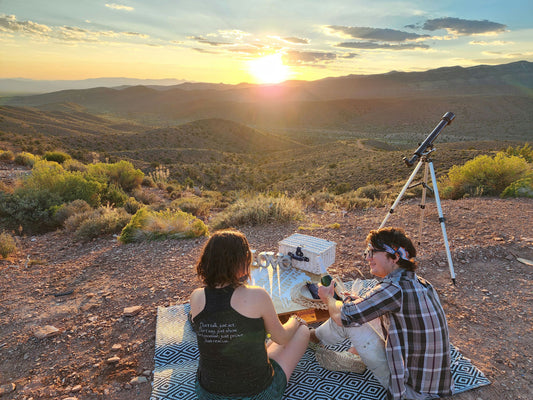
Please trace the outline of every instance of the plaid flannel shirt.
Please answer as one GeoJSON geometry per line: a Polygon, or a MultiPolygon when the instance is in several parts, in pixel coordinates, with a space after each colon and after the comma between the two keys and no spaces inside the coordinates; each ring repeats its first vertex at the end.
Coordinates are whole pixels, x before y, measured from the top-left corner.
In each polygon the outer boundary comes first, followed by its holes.
{"type": "Polygon", "coordinates": [[[379,317],[388,328],[386,343],[386,351],[391,377],[389,389],[393,399],[401,399],[406,390],[405,383],[418,392],[443,396],[451,395],[453,383],[450,368],[450,347],[446,317],[436,292],[430,283],[419,277],[413,272],[399,268],[392,272],[362,298],[352,302],[346,302],[341,309],[341,318],[344,326],[356,326],[379,317]]]}

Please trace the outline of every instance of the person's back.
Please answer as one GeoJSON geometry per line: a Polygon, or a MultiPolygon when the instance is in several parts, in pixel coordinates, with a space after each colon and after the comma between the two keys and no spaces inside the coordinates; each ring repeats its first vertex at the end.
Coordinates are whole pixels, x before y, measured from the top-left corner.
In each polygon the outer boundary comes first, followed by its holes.
{"type": "Polygon", "coordinates": [[[197,335],[200,356],[198,374],[198,379],[201,386],[208,391],[213,393],[249,396],[261,391],[271,383],[273,374],[273,369],[268,357],[265,344],[266,334],[263,318],[249,318],[239,313],[231,307],[231,299],[235,289],[229,285],[223,288],[204,288],[206,300],[205,308],[195,316],[192,322],[197,335]]]}

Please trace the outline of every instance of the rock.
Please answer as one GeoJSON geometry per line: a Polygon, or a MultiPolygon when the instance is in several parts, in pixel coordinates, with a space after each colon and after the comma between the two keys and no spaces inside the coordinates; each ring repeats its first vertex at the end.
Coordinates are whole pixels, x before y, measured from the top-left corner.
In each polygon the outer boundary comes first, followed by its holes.
{"type": "Polygon", "coordinates": [[[144,370],[142,373],[143,376],[150,377],[152,373],[152,371],[150,370],[144,370]]]}
{"type": "Polygon", "coordinates": [[[138,314],[142,309],[142,306],[131,306],[133,307],[128,307],[124,308],[123,315],[126,316],[134,316],[138,314]]]}
{"type": "Polygon", "coordinates": [[[61,332],[61,330],[51,325],[46,325],[46,326],[35,329],[37,330],[34,332],[34,336],[38,338],[38,339],[42,339],[59,335],[61,332]]]}
{"type": "Polygon", "coordinates": [[[62,400],[78,400],[78,398],[76,397],[68,397],[64,399],[62,400]]]}
{"type": "Polygon", "coordinates": [[[13,383],[8,383],[10,384],[5,384],[0,386],[0,396],[14,392],[16,389],[16,385],[13,383]]]}
{"type": "Polygon", "coordinates": [[[136,385],[146,383],[148,382],[148,379],[144,376],[139,376],[132,379],[131,379],[129,383],[132,385],[136,385]]]}
{"type": "Polygon", "coordinates": [[[107,359],[106,362],[108,364],[115,364],[119,362],[120,360],[121,359],[117,356],[113,356],[113,357],[107,359]]]}
{"type": "Polygon", "coordinates": [[[122,349],[122,345],[120,344],[114,344],[111,349],[113,351],[118,351],[122,349]]]}
{"type": "Polygon", "coordinates": [[[79,383],[78,385],[74,386],[71,390],[72,393],[76,393],[80,391],[81,391],[82,387],[79,383]]]}

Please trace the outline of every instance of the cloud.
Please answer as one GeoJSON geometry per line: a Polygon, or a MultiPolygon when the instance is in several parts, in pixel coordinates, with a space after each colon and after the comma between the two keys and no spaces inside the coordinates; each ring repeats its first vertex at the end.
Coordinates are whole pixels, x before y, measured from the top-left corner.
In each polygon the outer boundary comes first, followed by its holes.
{"type": "Polygon", "coordinates": [[[292,50],[285,53],[282,58],[285,64],[294,66],[301,65],[317,64],[317,63],[333,61],[333,60],[337,59],[337,54],[330,52],[314,52],[296,51],[292,50]]]}
{"type": "Polygon", "coordinates": [[[106,7],[116,10],[127,11],[132,11],[135,9],[132,7],[123,5],[112,3],[108,4],[105,4],[106,7]]]}
{"type": "Polygon", "coordinates": [[[503,41],[499,40],[501,41],[489,41],[491,42],[483,41],[471,41],[468,43],[472,45],[489,46],[493,45],[497,46],[501,46],[514,44],[514,42],[507,41],[503,41]]]}
{"type": "Polygon", "coordinates": [[[352,59],[359,56],[359,54],[350,52],[351,53],[347,53],[341,56],[339,56],[339,58],[348,59],[352,59]]]}
{"type": "Polygon", "coordinates": [[[370,42],[345,42],[339,43],[334,46],[338,47],[347,48],[368,49],[372,50],[373,49],[402,50],[425,49],[431,48],[427,45],[420,43],[395,44],[381,43],[368,41],[370,42]]]}
{"type": "Polygon", "coordinates": [[[199,42],[197,43],[207,44],[211,46],[220,46],[231,45],[234,43],[228,42],[221,42],[209,40],[201,36],[190,36],[192,37],[188,37],[188,39],[193,40],[199,42]]]}
{"type": "Polygon", "coordinates": [[[309,44],[309,40],[307,39],[300,38],[294,37],[287,37],[283,38],[279,38],[282,40],[289,43],[298,44],[309,44]]]}
{"type": "Polygon", "coordinates": [[[16,32],[30,34],[38,34],[36,35],[46,34],[52,31],[52,28],[48,27],[48,26],[32,22],[33,21],[17,21],[16,16],[14,15],[0,15],[0,30],[7,32],[16,32]]]}
{"type": "Polygon", "coordinates": [[[218,54],[218,52],[213,51],[200,48],[193,48],[191,49],[200,53],[207,54],[218,54]]]}
{"type": "Polygon", "coordinates": [[[507,27],[506,25],[486,20],[466,20],[458,18],[447,17],[428,20],[422,25],[422,29],[432,31],[441,29],[445,29],[450,33],[457,35],[464,36],[479,34],[490,34],[504,32],[507,27]]]}
{"type": "Polygon", "coordinates": [[[332,33],[339,33],[346,36],[357,39],[391,42],[402,42],[412,40],[418,40],[431,37],[428,35],[424,35],[391,29],[387,29],[364,27],[354,27],[331,25],[325,28],[332,33]]]}

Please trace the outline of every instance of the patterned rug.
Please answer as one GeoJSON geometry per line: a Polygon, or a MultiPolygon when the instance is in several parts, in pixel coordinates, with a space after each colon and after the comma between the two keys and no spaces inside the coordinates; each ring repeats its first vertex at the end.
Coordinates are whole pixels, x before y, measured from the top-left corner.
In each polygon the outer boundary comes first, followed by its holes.
{"type": "MultiPolygon", "coordinates": [[[[194,381],[199,357],[195,335],[187,319],[189,303],[166,308],[158,307],[156,331],[155,366],[151,400],[183,400],[196,399],[194,381]]],[[[311,399],[322,400],[337,399],[382,400],[386,399],[385,390],[367,369],[363,374],[328,371],[322,368],[315,360],[314,352],[309,347],[299,363],[290,379],[284,396],[284,400],[311,399]]],[[[490,384],[489,380],[467,359],[452,346],[452,373],[457,393],[490,384]]],[[[348,343],[329,348],[340,350],[348,347],[348,343]]]]}

